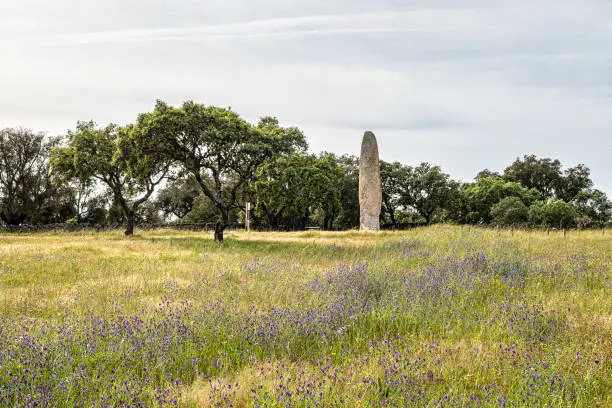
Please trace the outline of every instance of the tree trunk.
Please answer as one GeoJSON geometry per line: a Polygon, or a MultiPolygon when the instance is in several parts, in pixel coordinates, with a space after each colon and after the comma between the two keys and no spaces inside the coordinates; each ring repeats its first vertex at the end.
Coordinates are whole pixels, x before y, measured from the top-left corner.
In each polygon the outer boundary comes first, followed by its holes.
{"type": "Polygon", "coordinates": [[[278,231],[279,230],[280,218],[278,214],[273,216],[271,226],[274,231],[278,231]]]}
{"type": "Polygon", "coordinates": [[[219,242],[223,242],[224,238],[224,231],[225,227],[221,221],[218,221],[215,226],[214,233],[214,241],[219,242]]]}
{"type": "Polygon", "coordinates": [[[256,216],[254,211],[253,213],[252,211],[251,218],[251,229],[257,229],[261,224],[259,217],[256,216]]]}
{"type": "Polygon", "coordinates": [[[326,215],[324,218],[324,230],[331,230],[333,225],[333,216],[331,215],[326,215]]]}
{"type": "Polygon", "coordinates": [[[134,234],[135,216],[135,212],[133,211],[126,211],[125,215],[126,217],[126,228],[125,233],[124,231],[125,236],[131,236],[134,234]]]}
{"type": "Polygon", "coordinates": [[[279,215],[274,213],[270,211],[266,213],[268,220],[268,225],[271,230],[278,230],[279,226],[279,215]]]}
{"type": "Polygon", "coordinates": [[[309,219],[310,215],[310,212],[308,207],[300,221],[300,226],[301,230],[306,230],[307,223],[309,219]]]}
{"type": "Polygon", "coordinates": [[[394,230],[397,229],[397,223],[395,217],[395,211],[389,211],[390,218],[392,223],[392,226],[394,230]]]}
{"type": "Polygon", "coordinates": [[[267,216],[268,224],[269,228],[272,229],[274,228],[274,223],[273,216],[271,212],[269,212],[265,215],[267,216]]]}
{"type": "Polygon", "coordinates": [[[229,212],[224,209],[219,209],[220,215],[218,220],[215,226],[214,233],[214,241],[219,242],[223,242],[224,238],[224,231],[229,224],[229,212]]]}

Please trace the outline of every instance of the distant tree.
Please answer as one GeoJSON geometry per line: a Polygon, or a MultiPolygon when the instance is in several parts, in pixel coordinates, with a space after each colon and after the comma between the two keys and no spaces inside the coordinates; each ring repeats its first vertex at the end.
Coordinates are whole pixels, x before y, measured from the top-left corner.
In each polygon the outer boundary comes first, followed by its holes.
{"type": "Polygon", "coordinates": [[[72,210],[70,203],[70,191],[54,184],[50,174],[48,162],[50,149],[59,142],[57,138],[47,139],[43,133],[36,133],[27,129],[17,129],[7,128],[0,130],[0,220],[9,225],[18,225],[25,222],[34,223],[59,222],[65,217],[70,218],[72,210]]]}
{"type": "Polygon", "coordinates": [[[75,130],[67,132],[67,146],[54,149],[52,153],[52,160],[54,171],[66,178],[76,178],[86,183],[91,180],[99,182],[110,190],[115,206],[121,211],[126,227],[125,234],[129,236],[133,234],[137,211],[151,196],[156,188],[168,174],[170,169],[169,162],[158,156],[145,152],[139,138],[134,137],[133,126],[121,127],[112,124],[99,129],[94,122],[78,122],[75,130]]]}
{"type": "MultiPolygon", "coordinates": [[[[109,207],[106,213],[105,225],[113,227],[117,227],[125,224],[126,220],[125,216],[118,201],[111,195],[112,199],[111,199],[109,207]]],[[[138,216],[135,213],[135,222],[138,216]]]]}
{"type": "Polygon", "coordinates": [[[569,202],[573,200],[580,191],[591,188],[593,184],[590,178],[590,170],[582,164],[562,171],[562,166],[560,161],[556,159],[544,158],[538,158],[534,155],[526,155],[521,159],[517,159],[512,165],[505,169],[503,177],[509,181],[518,182],[525,187],[530,189],[535,188],[540,194],[540,199],[557,198],[569,202]]]}
{"type": "Polygon", "coordinates": [[[582,164],[576,166],[565,170],[559,185],[556,190],[557,194],[556,193],[557,198],[561,199],[567,202],[570,202],[576,198],[581,192],[590,190],[593,186],[593,183],[590,177],[590,170],[582,164]]]}
{"type": "Polygon", "coordinates": [[[474,183],[466,183],[461,188],[461,201],[460,220],[464,222],[473,223],[490,223],[492,219],[491,211],[494,206],[506,197],[517,197],[525,206],[529,206],[534,202],[539,199],[540,193],[534,189],[528,189],[517,182],[510,182],[498,177],[485,177],[474,183]]]}
{"type": "Polygon", "coordinates": [[[380,164],[381,170],[382,192],[382,217],[384,221],[390,223],[394,228],[398,227],[397,213],[403,208],[402,203],[405,193],[405,189],[409,187],[409,179],[412,174],[413,169],[398,162],[389,163],[381,160],[380,164]]]}
{"type": "Polygon", "coordinates": [[[503,176],[499,173],[488,169],[484,169],[477,174],[475,178],[475,181],[479,181],[485,178],[494,177],[499,178],[503,176]]]}
{"type": "Polygon", "coordinates": [[[491,208],[492,223],[499,225],[516,225],[526,223],[529,218],[529,209],[520,198],[513,196],[505,197],[491,208]]]}
{"type": "Polygon", "coordinates": [[[68,179],[61,174],[58,182],[71,187],[73,191],[73,196],[75,212],[75,217],[69,222],[82,223],[84,218],[86,218],[88,210],[88,204],[94,195],[96,194],[94,184],[88,180],[68,179]]]}
{"type": "Polygon", "coordinates": [[[312,175],[316,170],[314,166],[316,159],[313,155],[304,155],[294,154],[290,156],[284,156],[263,165],[258,170],[255,184],[256,210],[262,213],[269,227],[278,229],[285,213],[292,212],[303,215],[306,210],[310,211],[310,206],[313,201],[309,187],[311,183],[312,175]]]}
{"type": "Polygon", "coordinates": [[[163,221],[159,207],[152,201],[150,200],[143,203],[138,209],[136,213],[136,222],[139,224],[161,224],[163,221]]]}
{"type": "Polygon", "coordinates": [[[94,226],[106,226],[107,222],[109,202],[111,200],[111,196],[107,192],[100,194],[94,194],[88,198],[80,208],[79,217],[74,221],[87,224],[94,226]]]}
{"type": "MultiPolygon", "coordinates": [[[[177,178],[173,178],[159,193],[155,202],[156,207],[161,213],[163,219],[167,221],[172,220],[182,224],[205,224],[214,225],[218,217],[218,212],[212,202],[203,194],[200,186],[193,176],[186,174],[177,178]]],[[[238,207],[234,207],[228,214],[230,224],[234,224],[239,222],[239,213],[244,211],[238,207]]],[[[239,202],[244,202],[248,201],[247,197],[255,195],[249,190],[245,189],[250,186],[246,186],[238,191],[239,202]]],[[[207,174],[203,174],[203,179],[209,186],[210,190],[215,188],[212,180],[207,174]]],[[[222,191],[222,196],[227,199],[230,194],[227,184],[222,191]]],[[[252,214],[252,226],[257,223],[257,218],[252,214]]]]}
{"type": "Polygon", "coordinates": [[[320,199],[320,207],[323,217],[323,229],[328,230],[333,230],[336,219],[340,216],[342,209],[342,203],[341,198],[342,194],[344,170],[340,165],[335,155],[330,153],[321,153],[317,159],[317,165],[320,174],[317,191],[320,199]]]}
{"type": "Polygon", "coordinates": [[[64,173],[57,171],[53,171],[53,180],[59,191],[65,191],[64,195],[66,202],[65,206],[70,206],[70,211],[71,217],[61,217],[65,222],[72,223],[84,223],[92,225],[101,226],[106,225],[106,217],[109,204],[112,199],[107,189],[96,184],[94,180],[81,180],[73,176],[68,172],[64,173]]]}
{"type": "Polygon", "coordinates": [[[534,203],[529,210],[529,219],[535,226],[561,228],[559,229],[574,227],[576,224],[579,214],[575,206],[560,199],[553,199],[547,202],[539,201],[534,203]]]}
{"type": "Polygon", "coordinates": [[[45,192],[43,201],[38,201],[38,205],[28,215],[26,219],[26,223],[33,224],[42,224],[63,223],[74,217],[76,213],[74,202],[74,191],[70,186],[58,184],[53,180],[51,175],[46,182],[45,192]]]}
{"type": "Polygon", "coordinates": [[[577,194],[573,201],[578,211],[583,217],[583,223],[585,227],[591,224],[603,226],[612,220],[612,203],[608,198],[605,193],[596,189],[594,190],[583,190],[577,194]]]}
{"type": "Polygon", "coordinates": [[[550,198],[555,196],[555,191],[562,183],[562,179],[561,164],[559,160],[553,160],[549,158],[538,158],[534,155],[525,155],[522,159],[518,159],[511,165],[505,169],[503,177],[508,181],[517,182],[529,189],[535,189],[539,192],[542,199],[550,198]]]}
{"type": "Polygon", "coordinates": [[[338,164],[342,170],[342,176],[339,182],[339,186],[341,210],[336,221],[336,225],[341,229],[350,229],[359,227],[360,221],[360,209],[358,189],[359,181],[359,158],[351,155],[344,155],[337,158],[338,164]]]}
{"type": "Polygon", "coordinates": [[[194,177],[188,175],[176,179],[169,182],[164,188],[160,190],[157,196],[156,204],[163,214],[164,218],[175,217],[179,219],[183,219],[194,208],[194,204],[198,196],[202,194],[200,186],[194,177]]]}
{"type": "MultiPolygon", "coordinates": [[[[202,193],[195,198],[191,209],[180,221],[181,223],[194,224],[209,224],[214,225],[218,217],[218,212],[214,204],[202,193]]],[[[236,212],[239,210],[235,208],[229,212],[228,219],[230,223],[236,222],[237,218],[236,212]]]]}
{"type": "Polygon", "coordinates": [[[412,208],[420,214],[425,220],[427,224],[433,223],[434,216],[442,214],[453,206],[458,196],[459,183],[451,179],[449,175],[442,172],[441,167],[422,162],[419,166],[413,168],[409,167],[409,173],[406,178],[406,183],[402,190],[402,198],[400,202],[401,205],[412,208]]]}
{"type": "Polygon", "coordinates": [[[321,214],[324,229],[331,229],[341,209],[340,194],[341,187],[340,183],[343,173],[334,155],[324,153],[319,156],[300,154],[280,158],[264,165],[260,168],[255,185],[257,200],[257,209],[263,213],[270,227],[277,229],[285,215],[293,215],[295,220],[299,220],[296,227],[304,229],[311,215],[318,210],[321,214]]]}
{"type": "Polygon", "coordinates": [[[178,164],[196,179],[203,193],[214,205],[218,212],[218,219],[215,227],[214,240],[223,241],[223,233],[229,223],[230,211],[235,208],[244,209],[243,203],[239,203],[239,194],[244,185],[253,180],[255,174],[260,166],[280,156],[307,149],[303,133],[296,128],[282,128],[275,118],[263,118],[255,127],[250,125],[231,110],[211,106],[207,106],[188,101],[178,108],[173,107],[159,100],[153,112],[140,115],[138,121],[138,128],[141,139],[147,142],[150,152],[161,155],[178,164]],[[206,181],[205,174],[212,178],[212,185],[206,181]],[[224,190],[229,194],[224,196],[224,190]]]}

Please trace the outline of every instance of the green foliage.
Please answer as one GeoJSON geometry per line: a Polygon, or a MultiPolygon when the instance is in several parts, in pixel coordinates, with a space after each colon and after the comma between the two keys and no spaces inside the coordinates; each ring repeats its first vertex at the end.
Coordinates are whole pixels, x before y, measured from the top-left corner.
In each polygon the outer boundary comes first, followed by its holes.
{"type": "Polygon", "coordinates": [[[320,156],[294,154],[288,157],[281,157],[275,161],[266,164],[258,171],[255,189],[257,200],[256,210],[260,211],[266,219],[269,226],[273,228],[279,228],[281,221],[293,227],[305,228],[311,215],[319,210],[322,214],[323,228],[331,229],[335,219],[341,211],[341,181],[344,173],[335,156],[330,154],[324,154],[320,156]],[[285,215],[289,217],[282,220],[285,215]]]}
{"type": "Polygon", "coordinates": [[[108,192],[108,188],[101,191],[99,187],[92,180],[66,179],[63,177],[59,179],[62,184],[70,186],[73,192],[73,197],[76,214],[72,221],[75,223],[85,223],[94,226],[102,226],[106,225],[106,219],[109,202],[112,198],[108,192]]]}
{"type": "Polygon", "coordinates": [[[582,226],[596,225],[603,226],[612,220],[612,203],[608,198],[605,193],[596,189],[594,190],[584,190],[577,194],[573,202],[582,216],[582,226]]]}
{"type": "Polygon", "coordinates": [[[382,212],[381,216],[384,224],[389,224],[395,228],[398,227],[397,213],[402,207],[402,201],[412,173],[411,168],[398,162],[389,163],[381,160],[380,164],[382,188],[382,212]]]}
{"type": "Polygon", "coordinates": [[[328,153],[322,153],[318,158],[318,168],[321,175],[317,190],[320,201],[320,208],[322,215],[323,229],[330,230],[334,228],[334,223],[336,219],[340,214],[342,210],[342,205],[341,198],[343,183],[343,169],[341,168],[335,155],[328,153]]]}
{"type": "Polygon", "coordinates": [[[159,224],[163,222],[160,212],[159,208],[155,202],[150,201],[146,201],[139,207],[136,213],[136,222],[139,224],[159,224]]]}
{"type": "Polygon", "coordinates": [[[337,227],[343,230],[357,228],[360,223],[360,213],[358,187],[359,183],[359,159],[355,156],[347,155],[337,156],[337,161],[342,170],[342,176],[339,182],[339,188],[341,207],[341,211],[336,222],[337,227]]]}
{"type": "MultiPolygon", "coordinates": [[[[215,224],[215,239],[221,241],[228,223],[243,221],[246,202],[253,202],[252,225],[273,228],[303,229],[308,225],[318,225],[326,229],[351,229],[359,226],[359,158],[349,155],[339,156],[330,153],[306,154],[307,144],[303,133],[295,127],[282,127],[275,117],[265,117],[253,126],[232,110],[188,101],[176,108],[158,100],[153,112],[139,115],[137,125],[97,127],[94,122],[79,122],[63,141],[22,129],[5,129],[0,132],[0,218],[4,224],[71,222],[98,225],[126,222],[126,234],[132,234],[135,221],[162,219],[215,224]],[[169,174],[174,172],[178,175],[162,189],[154,203],[147,203],[156,189],[169,174]]],[[[477,174],[474,182],[461,185],[435,165],[425,163],[415,166],[380,161],[382,184],[382,225],[395,228],[410,223],[455,222],[512,224],[526,222],[525,209],[540,200],[532,209],[530,219],[538,225],[604,226],[612,218],[612,204],[603,192],[593,189],[589,168],[582,164],[564,170],[559,160],[527,155],[517,159],[500,174],[487,168],[477,174]]]]}
{"type": "Polygon", "coordinates": [[[9,225],[18,225],[22,223],[28,223],[32,224],[60,222],[73,216],[74,212],[71,201],[72,191],[62,186],[55,184],[49,170],[48,159],[50,149],[58,143],[57,139],[47,139],[43,133],[35,133],[27,129],[17,129],[8,128],[0,130],[0,220],[9,225]]]}
{"type": "MultiPolygon", "coordinates": [[[[200,194],[194,199],[190,211],[179,221],[182,223],[191,224],[214,224],[217,219],[218,211],[212,202],[200,192],[200,194]]],[[[235,215],[236,209],[229,212],[229,222],[235,222],[237,217],[235,215]]]]}
{"type": "Polygon", "coordinates": [[[316,186],[316,178],[319,174],[315,166],[316,156],[295,154],[288,157],[282,157],[272,162],[267,163],[258,170],[255,186],[255,192],[257,200],[255,210],[264,216],[269,227],[277,229],[280,225],[283,215],[289,212],[303,216],[309,209],[316,191],[311,187],[316,186]]]}
{"type": "Polygon", "coordinates": [[[172,217],[183,218],[192,211],[195,201],[202,193],[199,185],[195,178],[190,176],[186,176],[171,181],[157,194],[156,204],[162,212],[165,218],[172,217]]]}
{"type": "Polygon", "coordinates": [[[560,186],[557,191],[557,197],[567,202],[570,202],[575,199],[581,192],[588,191],[593,187],[593,183],[590,177],[590,169],[580,163],[579,165],[564,171],[564,175],[560,186]]]}
{"type": "Polygon", "coordinates": [[[402,189],[402,197],[400,202],[403,206],[412,208],[420,215],[424,218],[427,224],[432,223],[436,218],[441,220],[451,212],[458,199],[459,183],[451,179],[449,175],[442,172],[441,167],[422,162],[419,166],[412,168],[407,168],[407,173],[405,176],[406,183],[402,189]]]}
{"type": "Polygon", "coordinates": [[[503,177],[508,181],[517,182],[529,189],[534,188],[540,193],[540,199],[556,198],[561,199],[567,202],[571,201],[580,191],[591,188],[593,184],[590,178],[590,170],[585,166],[581,164],[575,167],[562,171],[562,166],[560,161],[556,159],[544,158],[538,158],[534,155],[525,155],[522,159],[518,159],[511,165],[505,169],[503,177]]]}
{"type": "Polygon", "coordinates": [[[482,179],[491,177],[495,177],[498,178],[503,176],[497,172],[489,170],[490,169],[484,169],[478,173],[474,179],[475,181],[479,181],[482,179]]]}
{"type": "Polygon", "coordinates": [[[173,107],[159,100],[153,112],[139,115],[137,137],[147,146],[146,153],[157,154],[177,164],[196,179],[203,193],[214,205],[219,213],[215,231],[215,240],[223,241],[223,233],[229,222],[229,214],[232,209],[242,207],[237,197],[245,184],[253,179],[258,168],[280,156],[307,149],[303,134],[296,128],[282,128],[275,118],[262,118],[256,127],[250,125],[231,110],[187,101],[180,107],[173,107]],[[207,174],[212,180],[212,186],[205,179],[207,174]],[[225,197],[224,190],[228,192],[225,197]]]}
{"type": "Polygon", "coordinates": [[[522,160],[517,158],[515,162],[504,170],[504,179],[512,182],[516,182],[529,189],[535,189],[539,192],[542,199],[544,199],[555,196],[555,192],[561,183],[561,164],[559,160],[553,160],[549,158],[540,159],[533,155],[525,155],[522,160]]]}
{"type": "Polygon", "coordinates": [[[529,217],[529,208],[517,197],[512,196],[504,198],[492,207],[491,211],[492,223],[499,225],[518,225],[526,223],[529,217]]]}
{"type": "Polygon", "coordinates": [[[570,228],[576,226],[579,213],[574,205],[558,199],[554,199],[547,202],[538,201],[531,206],[529,210],[529,219],[532,224],[542,227],[565,228],[570,228]]]}
{"type": "Polygon", "coordinates": [[[474,183],[466,183],[461,188],[461,218],[464,222],[473,223],[490,223],[492,218],[491,211],[492,207],[503,199],[509,197],[517,197],[525,206],[529,206],[539,198],[539,192],[534,189],[528,189],[517,182],[510,182],[498,177],[486,177],[480,179],[474,183]]]}
{"type": "Polygon", "coordinates": [[[108,188],[126,223],[126,235],[132,235],[136,214],[140,206],[148,200],[155,188],[169,173],[169,163],[155,153],[145,152],[144,145],[131,126],[123,128],[113,124],[99,129],[94,122],[89,122],[78,122],[75,130],[68,131],[67,146],[55,148],[52,152],[52,162],[54,171],[65,179],[77,179],[86,184],[93,180],[108,188]]]}

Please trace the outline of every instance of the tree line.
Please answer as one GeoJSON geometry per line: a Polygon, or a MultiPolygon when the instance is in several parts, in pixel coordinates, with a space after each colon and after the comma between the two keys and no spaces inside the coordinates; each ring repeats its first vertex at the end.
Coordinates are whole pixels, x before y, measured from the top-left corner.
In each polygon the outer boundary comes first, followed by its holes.
{"type": "MultiPolygon", "coordinates": [[[[0,219],[5,225],[73,223],[101,226],[124,224],[126,236],[133,234],[135,225],[142,223],[214,223],[214,240],[222,241],[226,227],[244,221],[247,201],[253,203],[251,218],[255,228],[298,230],[313,226],[329,230],[359,227],[359,203],[358,194],[359,160],[356,156],[328,153],[310,154],[304,134],[296,127],[282,127],[275,117],[265,117],[252,125],[230,109],[208,106],[188,101],[177,108],[159,100],[151,112],[140,114],[134,124],[98,126],[95,122],[80,122],[64,136],[50,138],[27,129],[9,128],[0,131],[0,219]]],[[[612,219],[612,204],[604,192],[594,188],[589,169],[582,164],[564,169],[559,160],[524,155],[499,173],[488,170],[479,171],[473,182],[464,183],[454,180],[437,165],[422,163],[415,166],[381,161],[383,201],[381,223],[388,228],[401,228],[408,225],[446,222],[470,224],[523,225],[561,228],[603,226],[612,219]]]]}

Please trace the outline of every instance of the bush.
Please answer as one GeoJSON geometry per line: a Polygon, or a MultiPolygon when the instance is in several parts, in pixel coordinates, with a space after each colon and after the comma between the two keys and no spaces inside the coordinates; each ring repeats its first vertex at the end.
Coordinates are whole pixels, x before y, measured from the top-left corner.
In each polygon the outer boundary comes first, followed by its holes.
{"type": "Polygon", "coordinates": [[[576,226],[579,214],[575,206],[562,200],[554,200],[547,202],[537,202],[530,207],[529,212],[529,221],[536,226],[547,227],[570,228],[576,226]]]}
{"type": "Polygon", "coordinates": [[[517,197],[506,197],[493,206],[491,210],[491,214],[493,223],[499,225],[513,225],[525,223],[529,217],[529,208],[517,197]]]}

